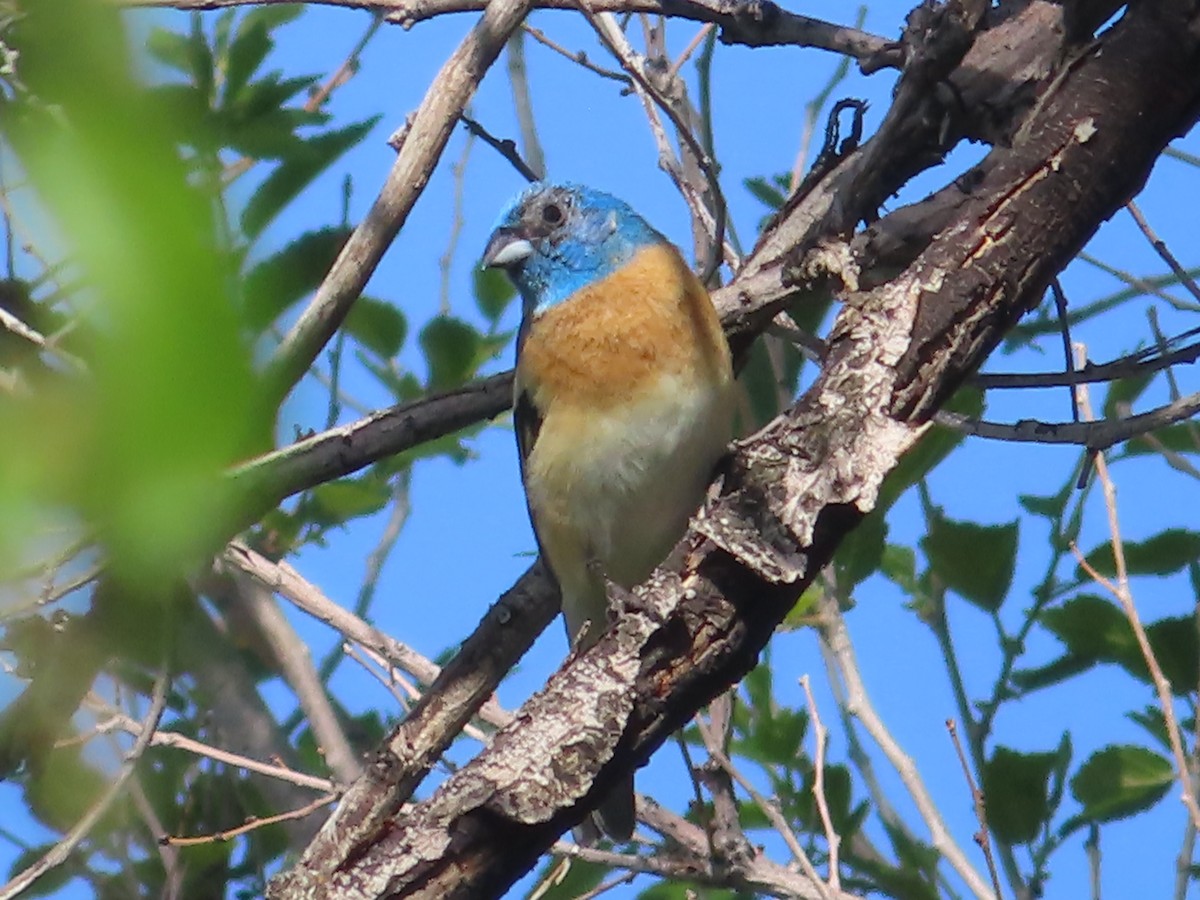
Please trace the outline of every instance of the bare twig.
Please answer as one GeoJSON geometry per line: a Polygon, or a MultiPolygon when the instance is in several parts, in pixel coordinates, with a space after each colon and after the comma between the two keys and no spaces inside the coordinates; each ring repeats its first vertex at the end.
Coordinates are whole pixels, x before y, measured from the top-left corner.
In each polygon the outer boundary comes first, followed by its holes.
{"type": "Polygon", "coordinates": [[[836,832],[833,826],[824,789],[824,766],[828,731],[821,720],[816,702],[811,687],[809,676],[805,674],[799,680],[804,692],[810,713],[810,719],[813,725],[815,749],[813,793],[825,833],[829,851],[829,886],[835,891],[840,890],[840,876],[838,864],[838,857],[841,838],[836,832]]]}
{"type": "MultiPolygon", "coordinates": [[[[1180,736],[1170,684],[1163,673],[1140,619],[1129,584],[1116,504],[1116,490],[1102,453],[1098,452],[1093,457],[1094,467],[1104,495],[1116,574],[1116,582],[1099,573],[1086,559],[1076,545],[1072,543],[1072,550],[1080,566],[1090,577],[1109,591],[1120,605],[1132,629],[1156,691],[1182,792],[1181,797],[1194,827],[1200,829],[1200,810],[1190,769],[1180,736]]],[[[1080,388],[1081,407],[1086,418],[1093,417],[1087,388],[1080,388]]]]}
{"type": "Polygon", "coordinates": [[[617,81],[628,86],[632,86],[632,80],[626,73],[614,71],[598,65],[592,61],[584,51],[571,51],[551,39],[540,30],[526,23],[522,26],[523,30],[537,41],[554,51],[594,73],[608,79],[617,81]]]}
{"type": "Polygon", "coordinates": [[[299,637],[280,609],[268,586],[253,579],[244,570],[240,572],[238,597],[269,646],[284,679],[295,694],[314,735],[319,751],[341,783],[348,784],[361,773],[361,764],[342,727],[324,686],[312,662],[308,647],[299,637]]]}
{"type": "Polygon", "coordinates": [[[485,143],[497,152],[505,159],[529,182],[538,181],[538,175],[531,166],[522,159],[515,142],[511,139],[502,139],[496,137],[476,120],[465,114],[461,116],[464,125],[473,136],[481,138],[485,143]]]}
{"type": "Polygon", "coordinates": [[[538,136],[525,62],[525,35],[523,29],[519,29],[510,36],[508,44],[507,68],[511,90],[525,157],[537,180],[544,178],[546,173],[544,154],[538,136]]]}
{"type": "Polygon", "coordinates": [[[116,776],[97,800],[69,832],[42,857],[14,877],[0,889],[0,900],[12,900],[48,871],[62,864],[92,829],[120,794],[126,783],[132,776],[137,763],[151,742],[166,705],[170,678],[165,669],[155,681],[149,709],[141,724],[141,731],[123,762],[116,776]]]}
{"type": "Polygon", "coordinates": [[[483,76],[531,7],[531,0],[491,0],[475,27],[444,63],[406,129],[395,162],[380,193],[366,217],[353,232],[314,297],[274,353],[268,368],[268,381],[276,398],[282,398],[305,372],[344,319],[421,194],[460,116],[483,76]]]}
{"type": "Polygon", "coordinates": [[[267,817],[252,817],[242,824],[234,828],[206,835],[192,836],[184,836],[162,835],[158,840],[164,845],[179,847],[200,845],[227,841],[241,835],[269,825],[305,818],[320,809],[336,801],[339,796],[336,792],[319,797],[299,808],[267,817]]]}
{"type": "Polygon", "coordinates": [[[1131,200],[1126,206],[1140,229],[1154,249],[1169,267],[1183,285],[1194,298],[1200,301],[1200,287],[1184,268],[1180,264],[1164,242],[1151,227],[1135,202],[1131,200]]]}
{"type": "MultiPolygon", "coordinates": [[[[593,5],[597,12],[635,13],[639,12],[667,15],[703,22],[713,21],[721,27],[721,38],[725,43],[753,46],[790,45],[823,49],[849,56],[876,69],[887,67],[898,68],[904,60],[898,55],[886,53],[891,43],[884,38],[855,29],[796,14],[775,6],[768,16],[750,0],[729,5],[713,0],[601,0],[593,5]]],[[[406,27],[445,14],[482,11],[488,4],[485,0],[425,0],[419,3],[412,0],[316,0],[325,5],[370,10],[384,15],[386,20],[406,27]]],[[[261,3],[265,0],[121,0],[126,6],[167,7],[181,9],[209,9],[261,3]]],[[[534,8],[574,10],[574,0],[538,0],[534,8]]]]}
{"type": "Polygon", "coordinates": [[[1014,424],[1004,424],[970,419],[964,416],[942,410],[935,418],[938,423],[975,436],[1025,443],[1068,444],[1084,446],[1093,449],[1105,449],[1121,442],[1143,435],[1200,413],[1200,391],[1147,412],[1125,418],[1075,422],[1048,423],[1035,420],[1023,420],[1014,424]]]}
{"type": "MultiPolygon", "coordinates": [[[[337,788],[331,780],[310,775],[279,765],[267,763],[205,743],[177,732],[158,730],[150,737],[151,745],[173,747],[230,766],[303,787],[332,793],[337,788]]],[[[104,716],[95,727],[97,734],[115,730],[121,730],[140,738],[145,732],[142,724],[107,705],[88,699],[87,705],[101,710],[104,716]]]]}
{"type": "Polygon", "coordinates": [[[974,838],[983,853],[997,898],[1003,897],[999,877],[992,851],[986,815],[986,799],[983,792],[975,781],[958,734],[957,723],[952,719],[947,719],[946,725],[971,794],[974,811],[980,828],[974,838]]]}
{"type": "Polygon", "coordinates": [[[847,711],[864,726],[896,771],[930,832],[930,842],[958,873],[972,893],[979,898],[995,898],[992,889],[971,864],[951,834],[912,760],[899,745],[872,705],[861,677],[848,631],[835,598],[821,596],[821,639],[828,646],[845,691],[847,711]]]}
{"type": "Polygon", "coordinates": [[[712,757],[731,778],[735,780],[761,810],[784,841],[796,862],[800,865],[802,871],[813,882],[821,896],[827,900],[831,897],[831,888],[835,893],[840,889],[835,885],[828,885],[822,880],[775,801],[761,795],[732,763],[728,756],[715,746],[709,745],[707,749],[712,757]]]}

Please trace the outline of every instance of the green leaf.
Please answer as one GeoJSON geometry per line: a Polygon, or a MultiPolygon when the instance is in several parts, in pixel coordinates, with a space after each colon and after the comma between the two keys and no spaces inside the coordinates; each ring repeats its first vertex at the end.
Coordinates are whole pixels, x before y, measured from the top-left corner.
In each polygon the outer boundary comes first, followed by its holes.
{"type": "Polygon", "coordinates": [[[243,125],[254,124],[266,116],[287,116],[286,123],[294,128],[300,125],[321,123],[328,120],[328,116],[323,113],[285,105],[299,94],[316,86],[318,82],[317,76],[298,76],[284,79],[279,71],[273,71],[246,85],[235,102],[226,108],[231,120],[243,125]]]}
{"type": "Polygon", "coordinates": [[[1084,807],[1080,817],[1092,822],[1105,822],[1127,817],[1150,808],[1167,793],[1174,781],[1174,774],[1170,762],[1162,756],[1139,746],[1124,745],[1106,747],[1091,756],[1070,781],[1072,795],[1084,807]]]}
{"type": "Polygon", "coordinates": [[[364,296],[357,299],[345,320],[344,329],[363,346],[383,358],[390,358],[396,355],[402,347],[407,331],[407,322],[402,312],[393,305],[385,301],[364,296]]]}
{"type": "Polygon", "coordinates": [[[1042,496],[1034,495],[1020,495],[1018,500],[1022,507],[1030,514],[1053,520],[1060,519],[1065,510],[1066,504],[1074,489],[1073,484],[1068,483],[1058,494],[1042,496]]]}
{"type": "Polygon", "coordinates": [[[886,517],[877,509],[864,518],[843,540],[835,553],[834,562],[839,590],[848,591],[879,569],[883,560],[887,528],[886,517]]]}
{"type": "Polygon", "coordinates": [[[473,287],[475,300],[480,311],[492,326],[494,327],[516,294],[511,282],[504,273],[496,269],[476,266],[473,273],[474,279],[473,287]]]}
{"type": "Polygon", "coordinates": [[[243,18],[239,29],[247,29],[256,27],[260,24],[271,30],[295,20],[304,12],[305,7],[303,3],[273,3],[268,6],[257,7],[248,11],[243,18]]]}
{"type": "Polygon", "coordinates": [[[1041,623],[1063,642],[1072,654],[1084,660],[1118,662],[1130,659],[1138,650],[1133,634],[1122,612],[1112,603],[1096,595],[1082,594],[1060,606],[1043,610],[1040,616],[1041,623]]]}
{"type": "Polygon", "coordinates": [[[985,797],[987,822],[996,836],[1003,842],[1011,844],[1029,843],[1035,839],[1051,814],[1048,791],[1050,776],[1057,760],[1057,753],[1022,753],[999,745],[983,768],[982,785],[985,797]]]}
{"type": "Polygon", "coordinates": [[[1200,450],[1194,440],[1194,422],[1181,422],[1155,430],[1146,435],[1140,435],[1131,439],[1123,445],[1121,455],[1127,457],[1147,455],[1162,455],[1163,449],[1182,454],[1197,454],[1200,450]]]}
{"type": "Polygon", "coordinates": [[[218,118],[224,143],[230,149],[256,159],[286,159],[304,152],[304,140],[295,133],[303,125],[321,121],[319,115],[293,108],[277,108],[259,113],[253,116],[230,115],[228,110],[223,110],[218,118]]]}
{"type": "MultiPolygon", "coordinates": [[[[949,428],[935,425],[924,434],[915,446],[902,456],[899,462],[888,475],[881,486],[875,509],[884,511],[888,510],[904,492],[927,475],[966,439],[964,434],[949,428]]],[[[982,392],[973,388],[964,388],[957,391],[946,405],[945,409],[973,418],[981,417],[984,406],[982,392]]]]}
{"type": "Polygon", "coordinates": [[[325,277],[349,234],[348,229],[329,227],[304,233],[281,250],[254,266],[245,276],[245,316],[247,325],[257,332],[263,330],[296,302],[313,292],[325,277]]]}
{"type": "Polygon", "coordinates": [[[1159,707],[1147,705],[1142,711],[1128,711],[1125,716],[1140,726],[1161,745],[1165,752],[1171,752],[1169,733],[1165,718],[1159,707]]]}
{"type": "Polygon", "coordinates": [[[214,74],[214,60],[203,29],[203,19],[198,12],[193,12],[191,19],[191,31],[188,43],[188,49],[191,60],[190,67],[195,84],[205,98],[211,98],[213,94],[214,74]]]}
{"type": "MultiPolygon", "coordinates": [[[[1144,574],[1165,575],[1178,571],[1200,558],[1200,533],[1179,529],[1167,529],[1142,542],[1125,541],[1123,547],[1127,570],[1130,575],[1144,574]]],[[[1087,562],[1102,575],[1113,577],[1116,573],[1115,561],[1111,545],[1106,542],[1087,555],[1087,562]]],[[[1089,578],[1082,567],[1077,567],[1077,577],[1081,579],[1089,578]]]]}
{"type": "Polygon", "coordinates": [[[193,56],[189,37],[174,31],[156,25],[146,38],[146,50],[160,63],[195,79],[193,68],[193,56]]]}
{"type": "Polygon", "coordinates": [[[939,514],[932,517],[928,533],[920,542],[933,570],[945,585],[985,611],[993,612],[999,609],[1009,590],[1015,566],[1019,527],[1017,520],[1004,525],[990,526],[952,520],[939,514]]]}
{"type": "Polygon", "coordinates": [[[312,521],[324,525],[340,525],[351,519],[372,514],[386,506],[392,496],[388,481],[369,475],[355,479],[342,479],[320,485],[313,490],[310,497],[312,516],[312,521]]]}
{"type": "Polygon", "coordinates": [[[282,209],[341,155],[364,138],[378,120],[378,116],[344,128],[329,132],[303,142],[301,150],[290,155],[269,174],[251,197],[241,217],[242,228],[250,238],[257,237],[282,209]]]}
{"type": "Polygon", "coordinates": [[[744,180],[744,185],[749,193],[773,211],[781,210],[787,199],[783,191],[764,177],[752,177],[744,180]]]}
{"type": "Polygon", "coordinates": [[[429,371],[428,386],[430,390],[439,391],[460,385],[473,375],[477,364],[480,341],[480,334],[468,323],[450,316],[437,316],[422,329],[419,340],[426,357],[429,371]]]}
{"type": "MultiPolygon", "coordinates": [[[[1170,683],[1173,693],[1181,695],[1197,690],[1197,673],[1200,669],[1200,637],[1197,633],[1196,620],[1192,615],[1159,619],[1144,627],[1154,656],[1157,660],[1164,676],[1170,683]]],[[[1133,666],[1125,667],[1149,683],[1150,679],[1144,657],[1139,653],[1133,666]]]]}
{"type": "Polygon", "coordinates": [[[887,544],[882,555],[881,570],[887,578],[911,595],[917,590],[916,562],[915,551],[910,547],[899,545],[887,544]]]}
{"type": "Polygon", "coordinates": [[[1034,668],[1014,670],[1010,678],[1011,682],[1022,692],[1026,693],[1052,686],[1086,671],[1096,664],[1096,660],[1085,658],[1072,654],[1065,654],[1049,664],[1034,668]]]}
{"type": "Polygon", "coordinates": [[[1142,395],[1152,382],[1156,373],[1152,372],[1145,372],[1132,375],[1110,383],[1103,405],[1103,417],[1107,419],[1119,418],[1129,415],[1127,411],[1122,412],[1122,408],[1131,405],[1136,399],[1142,395]]]}
{"type": "Polygon", "coordinates": [[[248,23],[244,20],[229,48],[226,63],[223,97],[226,105],[234,102],[248,83],[253,74],[263,62],[272,48],[273,42],[266,24],[261,21],[248,23]]]}

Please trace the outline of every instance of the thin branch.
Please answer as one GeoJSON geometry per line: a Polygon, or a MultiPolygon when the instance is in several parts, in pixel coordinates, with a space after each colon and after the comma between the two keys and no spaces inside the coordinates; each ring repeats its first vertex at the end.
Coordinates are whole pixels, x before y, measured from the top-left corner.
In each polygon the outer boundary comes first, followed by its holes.
{"type": "Polygon", "coordinates": [[[525,154],[533,171],[539,180],[545,177],[546,171],[544,155],[538,136],[525,60],[525,38],[524,29],[519,29],[510,36],[508,43],[507,68],[514,106],[525,154]]]}
{"type": "Polygon", "coordinates": [[[397,158],[372,208],[351,235],[307,308],[278,346],[268,366],[267,381],[274,399],[282,399],[302,376],[343,321],[420,196],[458,120],[482,78],[531,7],[531,0],[491,0],[474,28],[444,63],[404,131],[397,158]]]}
{"type": "Polygon", "coordinates": [[[972,893],[979,898],[995,898],[993,891],[968,860],[948,829],[940,812],[929,793],[914,762],[899,745],[873,706],[861,677],[848,631],[835,599],[829,598],[821,601],[820,637],[830,650],[846,694],[846,710],[859,721],[874,740],[897,773],[930,831],[930,843],[958,873],[972,893]]]}
{"type": "MultiPolygon", "coordinates": [[[[303,787],[328,792],[334,791],[337,787],[331,780],[310,775],[280,765],[265,763],[200,741],[177,732],[159,730],[154,732],[150,739],[152,746],[173,747],[226,765],[269,777],[303,787]]],[[[120,729],[140,739],[145,730],[139,722],[105,704],[90,699],[84,702],[91,707],[100,709],[105,717],[98,722],[94,729],[98,734],[120,729]]]]}
{"type": "Polygon", "coordinates": [[[1000,885],[1000,880],[992,852],[989,830],[986,815],[986,799],[984,793],[975,781],[959,736],[956,722],[952,719],[947,719],[946,726],[952,741],[972,798],[972,803],[979,827],[974,839],[983,853],[997,899],[1003,896],[1000,885]]]}
{"type": "Polygon", "coordinates": [[[625,73],[611,70],[598,65],[591,61],[587,54],[582,50],[572,52],[551,39],[538,29],[526,23],[521,27],[524,31],[540,43],[570,60],[604,78],[617,81],[632,88],[632,79],[625,73]]]}
{"type": "Polygon", "coordinates": [[[0,888],[0,900],[12,900],[50,870],[62,864],[76,847],[90,832],[120,794],[126,783],[132,776],[137,763],[151,742],[166,706],[170,678],[165,668],[155,681],[149,709],[141,724],[141,730],[114,779],[91,807],[65,836],[39,860],[25,869],[0,888]]]}
{"type": "Polygon", "coordinates": [[[1154,249],[1166,263],[1181,283],[1193,297],[1200,301],[1200,287],[1172,254],[1166,244],[1153,230],[1135,202],[1131,200],[1127,205],[1127,208],[1142,232],[1154,249]]]}
{"type": "MultiPolygon", "coordinates": [[[[817,48],[849,56],[874,70],[900,67],[903,61],[899,54],[891,52],[895,45],[884,38],[860,30],[793,13],[772,4],[769,10],[750,0],[727,5],[715,0],[600,0],[592,6],[598,12],[657,14],[719,24],[721,28],[720,38],[724,43],[751,46],[775,46],[786,45],[817,48]]],[[[324,5],[369,10],[383,15],[387,21],[407,27],[441,15],[482,11],[488,6],[487,0],[314,0],[324,5]]],[[[138,7],[166,7],[180,9],[213,9],[280,1],[276,0],[120,0],[124,5],[138,7]]],[[[574,0],[538,0],[532,8],[572,10],[576,8],[574,0]]]]}
{"type": "Polygon", "coordinates": [[[361,773],[361,764],[344,731],[324,685],[312,661],[310,651],[283,614],[268,586],[242,572],[239,579],[238,598],[270,648],[284,680],[295,694],[316,741],[318,750],[340,782],[347,785],[361,773]]]}
{"type": "Polygon", "coordinates": [[[938,423],[973,436],[1023,443],[1066,444],[1083,446],[1092,449],[1106,449],[1114,445],[1151,432],[1200,413],[1200,391],[1144,413],[1123,418],[1075,422],[1048,423],[1037,420],[1023,420],[1014,424],[1005,424],[971,419],[965,416],[943,410],[934,417],[938,423]]]}
{"type": "Polygon", "coordinates": [[[159,838],[160,843],[166,846],[180,847],[201,845],[227,841],[241,835],[269,825],[306,818],[313,813],[337,800],[340,795],[335,792],[319,797],[299,808],[267,817],[251,817],[241,825],[231,829],[204,835],[187,837],[183,836],[163,835],[159,838]]]}
{"type": "Polygon", "coordinates": [[[815,698],[812,691],[809,677],[806,673],[799,679],[805,695],[814,731],[815,754],[814,759],[814,778],[813,793],[825,833],[829,851],[829,886],[835,891],[840,890],[840,877],[838,865],[838,856],[841,839],[834,829],[824,789],[824,766],[828,731],[821,720],[815,698]]]}
{"type": "MultiPolygon", "coordinates": [[[[1163,673],[1140,619],[1128,581],[1128,574],[1119,524],[1116,502],[1116,490],[1102,452],[1096,452],[1093,458],[1094,467],[1104,495],[1116,574],[1115,582],[1101,575],[1086,559],[1074,543],[1071,548],[1080,566],[1090,577],[1109,591],[1118,602],[1131,626],[1155,688],[1175,763],[1177,777],[1182,789],[1182,800],[1186,807],[1194,827],[1200,828],[1200,810],[1191,773],[1179,734],[1179,725],[1175,713],[1170,684],[1163,673]]],[[[1088,419],[1093,415],[1087,388],[1081,388],[1080,395],[1081,406],[1088,419]]]]}
{"type": "Polygon", "coordinates": [[[464,125],[472,136],[480,138],[505,159],[529,182],[536,182],[539,176],[535,170],[527,163],[521,157],[516,144],[512,139],[502,139],[495,136],[476,120],[463,113],[461,117],[464,125]]]}
{"type": "Polygon", "coordinates": [[[727,755],[718,748],[710,745],[707,749],[715,762],[745,790],[755,804],[759,807],[778,834],[782,837],[794,860],[799,863],[801,870],[815,885],[821,897],[827,900],[832,896],[830,891],[840,891],[836,884],[827,884],[822,880],[775,801],[762,796],[754,787],[737,769],[727,755]]]}

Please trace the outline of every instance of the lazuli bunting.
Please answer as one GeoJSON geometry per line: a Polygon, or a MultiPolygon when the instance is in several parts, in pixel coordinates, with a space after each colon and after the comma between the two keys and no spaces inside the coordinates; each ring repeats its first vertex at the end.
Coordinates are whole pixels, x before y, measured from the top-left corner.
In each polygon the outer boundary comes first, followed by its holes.
{"type": "MultiPolygon", "coordinates": [[[[731,435],[734,381],[729,350],[709,295],[673,245],[621,200],[583,186],[541,183],[530,187],[506,209],[484,252],[483,264],[505,269],[523,299],[523,318],[518,337],[514,417],[528,506],[541,551],[559,583],[567,632],[577,650],[596,643],[608,624],[605,578],[627,589],[644,581],[683,535],[731,435]]],[[[635,823],[632,778],[600,804],[599,827],[616,839],[629,839],[635,823]]]]}

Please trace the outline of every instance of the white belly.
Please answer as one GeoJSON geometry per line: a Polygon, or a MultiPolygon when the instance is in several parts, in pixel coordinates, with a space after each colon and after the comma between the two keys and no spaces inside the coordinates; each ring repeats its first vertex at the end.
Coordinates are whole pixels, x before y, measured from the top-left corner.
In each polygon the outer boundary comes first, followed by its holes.
{"type": "Polygon", "coordinates": [[[552,567],[575,565],[576,560],[554,560],[556,545],[565,556],[580,553],[599,564],[610,580],[629,588],[643,581],[670,551],[685,530],[689,518],[699,505],[714,468],[730,437],[731,387],[703,387],[678,377],[666,377],[637,403],[607,414],[557,409],[548,416],[527,465],[527,486],[552,567]]]}

